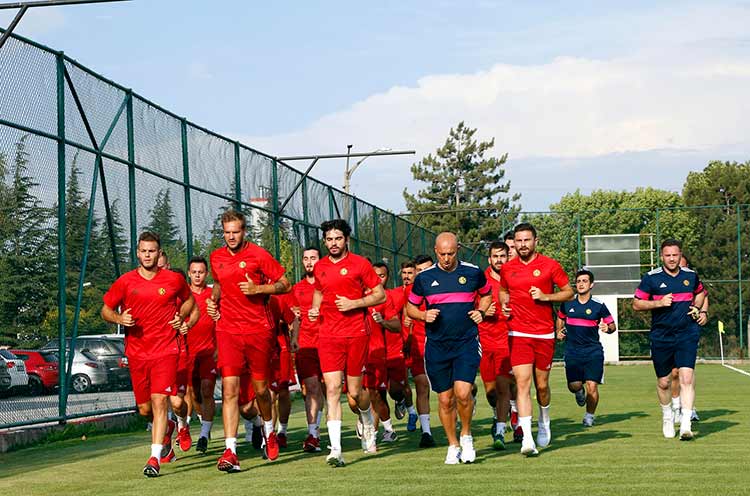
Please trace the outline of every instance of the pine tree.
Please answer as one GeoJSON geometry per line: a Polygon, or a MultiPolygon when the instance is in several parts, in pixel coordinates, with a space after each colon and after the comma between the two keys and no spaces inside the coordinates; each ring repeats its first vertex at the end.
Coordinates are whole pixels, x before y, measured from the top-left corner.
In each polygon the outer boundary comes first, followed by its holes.
{"type": "Polygon", "coordinates": [[[457,234],[460,242],[466,245],[499,239],[504,226],[512,225],[520,208],[514,203],[520,199],[520,194],[510,194],[510,181],[502,182],[505,174],[504,166],[507,156],[485,158],[485,154],[494,147],[494,139],[479,143],[474,137],[477,129],[471,129],[461,121],[456,128],[452,128],[444,145],[436,150],[435,155],[429,154],[410,168],[415,179],[428,185],[414,196],[404,189],[403,193],[408,211],[414,213],[438,210],[467,210],[462,212],[451,212],[443,214],[425,214],[420,224],[436,232],[451,231],[457,234]]]}
{"type": "Polygon", "coordinates": [[[149,211],[150,219],[144,230],[156,233],[160,236],[162,247],[173,247],[181,243],[179,236],[180,232],[174,221],[175,216],[173,208],[171,204],[171,191],[168,187],[159,191],[154,202],[153,208],[149,211]]]}

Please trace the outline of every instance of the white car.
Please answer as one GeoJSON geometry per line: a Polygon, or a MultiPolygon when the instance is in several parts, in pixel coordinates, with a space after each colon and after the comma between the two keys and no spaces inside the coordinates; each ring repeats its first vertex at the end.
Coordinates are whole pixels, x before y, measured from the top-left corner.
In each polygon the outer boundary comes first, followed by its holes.
{"type": "Polygon", "coordinates": [[[29,380],[24,360],[21,359],[7,349],[0,349],[0,360],[4,361],[7,367],[7,369],[11,377],[11,388],[17,390],[27,388],[29,380]]]}

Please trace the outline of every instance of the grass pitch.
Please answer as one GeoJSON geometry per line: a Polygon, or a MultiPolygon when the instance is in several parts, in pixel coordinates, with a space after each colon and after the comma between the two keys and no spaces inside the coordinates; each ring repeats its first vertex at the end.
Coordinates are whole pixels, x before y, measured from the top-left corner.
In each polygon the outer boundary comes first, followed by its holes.
{"type": "MultiPolygon", "coordinates": [[[[526,459],[519,454],[519,444],[508,443],[508,451],[498,452],[491,450],[489,432],[491,413],[481,391],[473,430],[478,457],[475,465],[443,466],[446,447],[433,396],[433,431],[439,448],[424,450],[418,448],[419,432],[407,433],[404,420],[395,422],[400,438],[394,445],[380,445],[378,455],[363,455],[353,431],[354,416],[345,410],[343,445],[347,467],[332,469],[323,462],[327,451],[314,455],[304,454],[299,447],[307,431],[303,414],[297,410],[290,421],[290,446],[275,463],[266,463],[253,448],[241,442],[239,452],[243,472],[236,474],[219,473],[214,466],[223,448],[220,425],[214,425],[214,439],[206,456],[192,452],[178,455],[178,462],[162,466],[162,477],[147,480],[140,471],[148,456],[150,440],[148,433],[102,435],[83,440],[71,440],[0,455],[0,486],[8,494],[142,494],[265,494],[269,495],[414,494],[601,494],[750,494],[750,378],[717,365],[699,365],[697,369],[697,407],[702,421],[693,425],[698,437],[690,443],[661,437],[661,412],[656,399],[653,369],[649,366],[611,366],[606,369],[606,384],[602,386],[596,426],[585,430],[580,424],[583,412],[565,386],[563,368],[555,368],[552,373],[552,443],[536,458],[526,459]]],[[[324,429],[323,444],[328,440],[324,429]]]]}

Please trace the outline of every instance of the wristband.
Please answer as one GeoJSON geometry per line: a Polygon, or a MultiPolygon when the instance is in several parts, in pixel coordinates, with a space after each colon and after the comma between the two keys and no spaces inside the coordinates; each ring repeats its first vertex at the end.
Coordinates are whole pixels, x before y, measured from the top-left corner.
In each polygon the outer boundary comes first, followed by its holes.
{"type": "Polygon", "coordinates": [[[483,319],[485,318],[485,312],[483,310],[477,309],[478,313],[479,312],[483,319]]]}
{"type": "Polygon", "coordinates": [[[709,315],[708,314],[708,312],[703,310],[702,310],[698,313],[703,314],[709,315]]]}

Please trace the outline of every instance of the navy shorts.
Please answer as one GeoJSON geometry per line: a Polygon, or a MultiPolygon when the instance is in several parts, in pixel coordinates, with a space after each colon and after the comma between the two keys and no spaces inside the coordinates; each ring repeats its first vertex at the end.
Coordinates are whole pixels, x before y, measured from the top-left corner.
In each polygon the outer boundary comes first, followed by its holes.
{"type": "Polygon", "coordinates": [[[425,368],[432,390],[439,393],[452,389],[454,382],[459,381],[474,383],[481,360],[481,350],[478,337],[473,337],[464,341],[437,342],[427,339],[425,345],[425,368]]]}
{"type": "Polygon", "coordinates": [[[663,341],[651,342],[651,355],[655,372],[657,377],[665,377],[671,375],[672,368],[681,368],[683,367],[695,369],[695,365],[700,334],[699,329],[692,329],[678,335],[673,341],[661,342],[663,341]]]}
{"type": "Polygon", "coordinates": [[[604,357],[603,352],[598,349],[590,353],[570,354],[566,352],[565,359],[565,372],[568,383],[579,382],[592,381],[600,384],[604,382],[604,357]]]}

